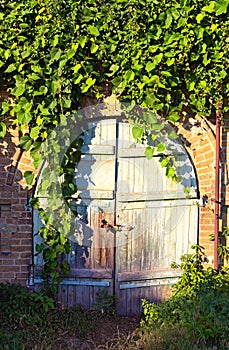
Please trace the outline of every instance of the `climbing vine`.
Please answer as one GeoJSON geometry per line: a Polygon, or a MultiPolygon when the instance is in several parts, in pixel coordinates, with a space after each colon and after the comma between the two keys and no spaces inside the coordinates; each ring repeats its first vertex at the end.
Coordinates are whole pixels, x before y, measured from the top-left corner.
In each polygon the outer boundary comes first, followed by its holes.
{"type": "MultiPolygon", "coordinates": [[[[0,94],[7,90],[8,98],[2,98],[0,114],[0,136],[4,138],[8,119],[21,131],[20,145],[22,149],[29,151],[34,161],[34,167],[39,169],[44,153],[43,145],[57,125],[63,125],[72,114],[77,114],[84,95],[93,96],[99,103],[105,96],[115,92],[120,101],[129,102],[149,109],[171,123],[175,123],[190,113],[198,113],[208,117],[220,108],[222,113],[228,113],[229,69],[229,19],[228,0],[205,1],[201,0],[112,0],[108,2],[103,0],[48,0],[14,1],[0,0],[0,94]]],[[[64,174],[64,179],[57,191],[63,191],[65,199],[77,190],[72,181],[72,163],[80,160],[79,145],[70,144],[66,150],[67,157],[57,161],[59,169],[46,171],[46,178],[42,191],[47,192],[50,184],[54,184],[60,174],[64,174]]],[[[41,251],[50,247],[50,252],[55,250],[64,253],[68,250],[67,240],[54,230],[55,215],[50,214],[44,219],[46,226],[41,233],[47,245],[37,247],[41,251]],[[66,251],[61,248],[66,241],[66,251]]],[[[148,135],[149,125],[152,130],[160,131],[164,124],[148,118],[138,121],[133,127],[133,136],[139,142],[148,135]]],[[[167,175],[176,180],[172,159],[163,159],[167,175]]],[[[24,175],[29,185],[33,184],[35,175],[27,170],[24,175]]],[[[54,157],[49,157],[52,146],[57,155],[59,144],[54,141],[51,148],[45,152],[49,159],[58,160],[54,157]]],[[[146,149],[147,158],[152,158],[155,147],[148,145],[146,149]]],[[[69,205],[63,211],[65,230],[67,230],[68,212],[69,205]]],[[[47,261],[56,261],[56,254],[46,252],[47,261]]],[[[49,203],[50,208],[59,207],[51,195],[49,203]]],[[[158,151],[163,149],[163,143],[159,142],[156,146],[158,151]]],[[[39,209],[39,204],[35,201],[34,205],[39,209]]],[[[171,134],[172,139],[177,136],[171,134]]]]}

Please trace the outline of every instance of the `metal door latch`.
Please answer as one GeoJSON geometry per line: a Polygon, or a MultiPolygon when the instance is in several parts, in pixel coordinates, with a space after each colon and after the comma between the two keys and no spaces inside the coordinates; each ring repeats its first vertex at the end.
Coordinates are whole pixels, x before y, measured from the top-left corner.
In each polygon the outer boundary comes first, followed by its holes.
{"type": "Polygon", "coordinates": [[[123,224],[113,225],[109,224],[104,218],[102,221],[101,228],[105,228],[107,230],[112,229],[116,231],[131,231],[135,228],[133,226],[129,225],[121,225],[123,224]]]}

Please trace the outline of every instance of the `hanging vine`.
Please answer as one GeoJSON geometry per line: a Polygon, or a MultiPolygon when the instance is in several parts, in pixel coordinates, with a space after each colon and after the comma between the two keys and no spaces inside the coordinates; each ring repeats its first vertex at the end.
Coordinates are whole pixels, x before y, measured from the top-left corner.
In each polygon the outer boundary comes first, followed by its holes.
{"type": "MultiPolygon", "coordinates": [[[[43,160],[43,145],[57,126],[65,123],[72,114],[77,114],[83,95],[93,96],[99,101],[103,98],[105,87],[109,86],[121,101],[129,102],[149,109],[171,123],[177,122],[189,111],[207,116],[215,113],[220,104],[223,113],[228,113],[229,69],[229,19],[228,0],[205,1],[201,0],[143,0],[112,0],[108,2],[101,0],[48,0],[14,1],[0,0],[0,76],[1,92],[6,88],[9,98],[1,102],[0,119],[0,136],[5,137],[7,118],[21,131],[20,146],[31,154],[36,170],[43,160]]],[[[50,151],[46,149],[46,154],[53,162],[57,162],[59,168],[46,170],[47,181],[43,183],[42,191],[48,191],[48,180],[51,187],[50,193],[54,193],[53,189],[64,193],[64,199],[76,191],[76,187],[71,182],[72,170],[71,163],[79,161],[80,157],[79,148],[68,145],[67,158],[62,163],[56,158],[59,145],[51,136],[53,143],[50,151]],[[61,173],[66,177],[58,189],[53,185],[61,173]]],[[[46,225],[41,232],[46,245],[38,247],[43,254],[48,267],[47,272],[56,270],[55,278],[64,266],[60,267],[56,261],[58,253],[67,253],[69,248],[66,236],[55,229],[55,215],[40,210],[46,225]]],[[[148,129],[159,131],[162,127],[155,118],[148,115],[146,119],[139,120],[133,127],[133,136],[138,141],[148,135],[148,129]]],[[[164,160],[167,175],[176,180],[173,164],[168,160],[164,160]]],[[[68,232],[68,205],[61,214],[64,230],[68,232]]],[[[28,170],[24,175],[29,185],[34,184],[34,174],[28,170]]],[[[49,207],[53,210],[64,203],[56,203],[50,194],[49,207]]],[[[154,149],[151,145],[146,147],[146,158],[152,158],[154,149]]],[[[36,200],[34,204],[39,210],[39,205],[36,200]]],[[[165,146],[159,144],[159,150],[165,146]]],[[[71,135],[65,135],[64,140],[71,135]]]]}

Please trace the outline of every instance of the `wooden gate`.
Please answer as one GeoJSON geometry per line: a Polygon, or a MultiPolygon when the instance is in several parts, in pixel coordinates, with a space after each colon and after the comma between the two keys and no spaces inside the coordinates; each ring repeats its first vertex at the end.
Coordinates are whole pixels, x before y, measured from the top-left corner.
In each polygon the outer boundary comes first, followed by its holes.
{"type": "Polygon", "coordinates": [[[78,187],[77,195],[81,199],[76,201],[78,212],[75,232],[70,238],[72,245],[72,250],[68,257],[71,268],[71,273],[63,282],[60,289],[60,301],[70,305],[78,303],[86,307],[93,307],[97,302],[98,295],[102,293],[116,296],[118,313],[123,315],[140,313],[142,297],[154,301],[162,300],[168,291],[168,285],[173,284],[180,273],[171,269],[170,265],[172,261],[178,262],[181,255],[188,252],[190,245],[197,241],[198,208],[196,204],[197,194],[194,170],[187,154],[179,142],[168,139],[168,146],[171,152],[176,156],[178,170],[182,178],[181,183],[175,184],[165,176],[165,169],[161,168],[160,160],[161,154],[155,153],[153,159],[147,160],[144,154],[145,147],[139,144],[135,146],[132,134],[131,127],[128,123],[118,122],[114,119],[97,122],[88,124],[88,129],[83,133],[84,143],[82,150],[82,158],[76,169],[75,180],[78,187]],[[191,189],[188,199],[183,190],[184,185],[191,189]]]}

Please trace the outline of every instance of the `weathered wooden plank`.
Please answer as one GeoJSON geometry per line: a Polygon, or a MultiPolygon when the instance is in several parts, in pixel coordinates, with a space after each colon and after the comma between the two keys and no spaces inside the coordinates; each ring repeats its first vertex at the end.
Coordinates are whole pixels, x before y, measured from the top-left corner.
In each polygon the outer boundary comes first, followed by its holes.
{"type": "Polygon", "coordinates": [[[72,279],[68,278],[70,279],[65,279],[60,282],[60,285],[65,286],[71,285],[80,286],[94,286],[109,287],[110,285],[110,281],[106,279],[102,280],[98,280],[82,279],[72,279]]]}
{"type": "Polygon", "coordinates": [[[73,200],[74,198],[91,199],[114,199],[114,191],[110,190],[111,191],[106,190],[102,190],[96,189],[98,190],[83,190],[83,192],[78,192],[72,195],[73,200]]]}
{"type": "Polygon", "coordinates": [[[91,145],[83,145],[81,149],[82,154],[86,154],[99,155],[99,154],[106,155],[114,155],[115,153],[115,148],[113,145],[109,145],[105,144],[105,145],[98,144],[95,144],[91,145]]]}
{"type": "Polygon", "coordinates": [[[162,269],[147,271],[138,271],[130,272],[132,271],[118,273],[118,281],[120,282],[124,282],[138,280],[159,279],[168,278],[172,277],[172,278],[181,276],[181,271],[179,270],[170,270],[169,268],[167,269],[162,269]]]}
{"type": "Polygon", "coordinates": [[[120,284],[120,289],[131,289],[147,287],[151,287],[163,285],[171,285],[177,283],[178,279],[179,278],[168,278],[166,279],[155,279],[150,281],[144,282],[137,282],[131,283],[129,282],[120,284]]]}
{"type": "MultiPolygon", "coordinates": [[[[145,146],[140,147],[138,146],[132,146],[132,148],[130,144],[130,147],[126,148],[119,148],[118,155],[121,158],[132,158],[145,157],[145,146]]],[[[168,149],[163,152],[163,156],[170,155],[175,155],[177,156],[185,154],[181,152],[181,150],[174,152],[174,150],[170,150],[168,149]]],[[[155,148],[154,157],[161,157],[162,153],[161,152],[157,152],[157,151],[155,148]]]]}
{"type": "MultiPolygon", "coordinates": [[[[187,199],[187,196],[184,191],[171,191],[165,192],[167,191],[162,191],[160,192],[151,192],[143,193],[145,192],[136,193],[138,192],[126,193],[118,193],[117,196],[117,200],[120,202],[124,202],[153,201],[159,201],[175,199],[187,199]]],[[[189,192],[188,198],[197,198],[197,194],[195,190],[193,190],[189,192]]],[[[162,205],[166,205],[166,202],[165,204],[162,205]]]]}
{"type": "Polygon", "coordinates": [[[75,293],[76,295],[76,290],[74,286],[73,285],[69,285],[68,287],[68,291],[67,300],[68,307],[70,307],[74,306],[76,302],[76,298],[75,293]]]}
{"type": "Polygon", "coordinates": [[[71,278],[94,278],[98,279],[111,278],[112,276],[112,269],[82,269],[84,268],[80,269],[72,268],[68,277],[71,278]]]}

